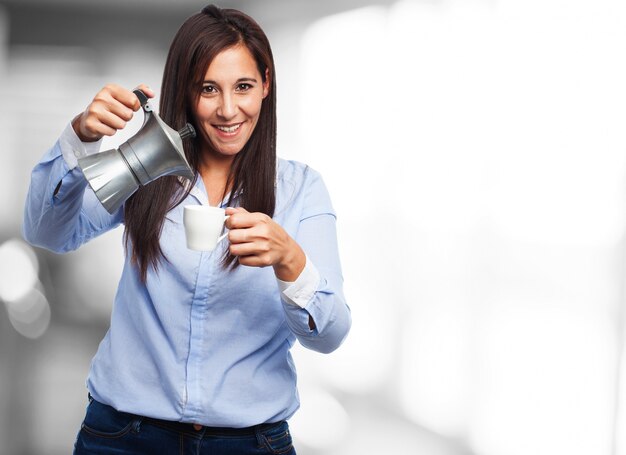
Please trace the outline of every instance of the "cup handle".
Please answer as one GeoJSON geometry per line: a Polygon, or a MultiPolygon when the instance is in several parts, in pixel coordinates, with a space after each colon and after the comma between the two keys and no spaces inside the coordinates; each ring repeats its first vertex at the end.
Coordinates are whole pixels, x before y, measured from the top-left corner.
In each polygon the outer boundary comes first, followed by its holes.
{"type": "MultiPolygon", "coordinates": [[[[228,236],[228,232],[227,232],[219,237],[218,238],[216,243],[218,243],[220,242],[228,236]]],[[[225,221],[231,216],[229,215],[225,215],[224,220],[225,221]]]]}

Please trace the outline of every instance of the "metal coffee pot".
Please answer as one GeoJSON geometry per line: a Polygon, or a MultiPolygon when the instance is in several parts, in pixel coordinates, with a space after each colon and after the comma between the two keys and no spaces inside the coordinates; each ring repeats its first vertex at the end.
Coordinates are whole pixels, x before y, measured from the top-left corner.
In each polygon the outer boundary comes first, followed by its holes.
{"type": "Polygon", "coordinates": [[[145,116],[144,122],[140,130],[132,137],[117,148],[87,156],[78,159],[78,165],[97,197],[109,213],[113,214],[141,185],[145,185],[165,175],[176,175],[192,180],[194,174],[185,157],[182,140],[187,137],[195,137],[195,130],[189,123],[179,131],[170,128],[152,109],[145,94],[140,90],[133,91],[140,100],[145,116]]]}

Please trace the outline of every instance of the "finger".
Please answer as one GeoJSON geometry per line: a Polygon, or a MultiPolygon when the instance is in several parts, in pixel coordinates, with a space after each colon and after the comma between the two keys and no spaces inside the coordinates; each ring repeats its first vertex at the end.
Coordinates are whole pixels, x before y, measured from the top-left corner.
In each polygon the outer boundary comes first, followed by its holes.
{"type": "Polygon", "coordinates": [[[250,212],[245,211],[243,212],[239,212],[232,214],[229,218],[230,223],[229,228],[237,229],[238,228],[247,228],[255,226],[268,226],[272,221],[270,217],[263,213],[257,212],[250,213],[250,212]]]}
{"type": "Polygon", "coordinates": [[[254,241],[256,242],[230,243],[229,249],[230,253],[236,256],[251,256],[268,255],[271,251],[269,242],[265,241],[254,241]]]}
{"type": "Polygon", "coordinates": [[[229,252],[234,256],[242,257],[252,255],[254,254],[254,249],[251,243],[230,243],[229,248],[229,252]]]}
{"type": "MultiPolygon", "coordinates": [[[[119,103],[122,105],[135,111],[140,110],[141,104],[137,96],[130,90],[115,84],[107,84],[99,94],[105,103],[109,101],[107,104],[112,105],[119,103]],[[109,99],[106,99],[108,95],[109,99]]],[[[97,95],[96,99],[98,99],[97,95]]]]}
{"type": "Polygon", "coordinates": [[[85,120],[85,127],[92,132],[102,133],[108,129],[112,129],[116,131],[125,127],[126,121],[110,111],[103,109],[91,109],[89,114],[85,120]]]}
{"type": "Polygon", "coordinates": [[[245,229],[250,228],[254,226],[259,222],[257,214],[250,213],[246,211],[239,211],[230,215],[226,221],[226,225],[228,229],[245,229]]]}
{"type": "Polygon", "coordinates": [[[225,224],[226,228],[230,229],[234,228],[232,226],[232,221],[229,219],[233,216],[232,215],[237,213],[246,212],[244,208],[238,207],[228,207],[225,209],[225,213],[228,217],[225,222],[225,224]]]}
{"type": "Polygon", "coordinates": [[[145,93],[148,98],[152,98],[155,96],[155,92],[152,89],[152,88],[147,85],[142,83],[143,84],[139,84],[135,89],[136,90],[140,90],[145,93]]]}
{"type": "Polygon", "coordinates": [[[229,241],[233,243],[240,243],[263,242],[269,242],[271,237],[270,233],[265,225],[256,224],[247,228],[237,228],[229,230],[229,241]]]}
{"type": "Polygon", "coordinates": [[[125,122],[129,121],[133,118],[134,110],[119,102],[115,101],[107,106],[107,111],[116,116],[125,122]]]}
{"type": "Polygon", "coordinates": [[[118,130],[115,128],[110,127],[102,123],[98,123],[91,128],[87,127],[87,131],[89,131],[90,136],[96,138],[100,138],[103,136],[113,136],[118,130]]]}
{"type": "Polygon", "coordinates": [[[250,235],[250,229],[230,229],[228,233],[228,239],[231,244],[247,243],[253,240],[250,235]]]}
{"type": "Polygon", "coordinates": [[[97,94],[92,102],[88,107],[86,112],[88,116],[92,117],[101,118],[104,112],[110,112],[117,116],[126,122],[132,119],[134,113],[140,105],[139,101],[136,96],[122,87],[112,86],[107,86],[97,94]],[[136,107],[134,101],[138,103],[136,107]],[[130,97],[135,98],[133,101],[130,97]]]}
{"type": "MultiPolygon", "coordinates": [[[[104,122],[112,115],[118,117],[123,123],[130,121],[134,115],[134,111],[113,98],[107,99],[102,97],[94,100],[87,110],[87,116],[97,119],[104,122]]],[[[114,124],[109,126],[115,126],[114,124]]]]}
{"type": "Polygon", "coordinates": [[[228,207],[224,210],[226,211],[226,215],[231,215],[235,213],[249,213],[247,210],[241,207],[228,207]]]}
{"type": "Polygon", "coordinates": [[[248,256],[242,256],[238,257],[238,262],[242,265],[253,267],[266,267],[272,265],[269,258],[265,256],[250,255],[248,256]]]}
{"type": "Polygon", "coordinates": [[[258,260],[259,259],[254,256],[241,256],[237,259],[241,265],[250,266],[258,266],[258,260]]]}

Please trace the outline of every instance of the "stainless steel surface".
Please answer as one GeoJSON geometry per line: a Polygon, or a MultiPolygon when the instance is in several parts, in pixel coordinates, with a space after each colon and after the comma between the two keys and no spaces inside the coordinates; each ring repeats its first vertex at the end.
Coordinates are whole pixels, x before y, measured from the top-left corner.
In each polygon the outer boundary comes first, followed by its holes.
{"type": "Polygon", "coordinates": [[[140,91],[138,94],[145,116],[144,124],[135,135],[115,149],[80,158],[78,164],[97,197],[109,213],[114,213],[141,185],[145,185],[165,175],[176,175],[192,180],[194,174],[185,157],[181,134],[185,137],[195,137],[195,131],[189,123],[179,132],[169,127],[152,109],[145,96],[140,91]]]}
{"type": "Polygon", "coordinates": [[[114,149],[92,155],[79,159],[79,166],[97,197],[109,213],[113,213],[139,188],[139,183],[118,149],[114,149]]]}

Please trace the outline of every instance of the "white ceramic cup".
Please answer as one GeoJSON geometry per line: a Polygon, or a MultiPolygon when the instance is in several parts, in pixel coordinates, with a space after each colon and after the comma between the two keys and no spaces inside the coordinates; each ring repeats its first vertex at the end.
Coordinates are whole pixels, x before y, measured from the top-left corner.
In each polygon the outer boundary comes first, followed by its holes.
{"type": "Polygon", "coordinates": [[[188,205],[184,207],[183,217],[187,246],[190,249],[200,251],[210,251],[214,250],[218,243],[225,238],[227,234],[222,234],[225,220],[229,217],[225,215],[225,210],[221,208],[203,205],[188,205]]]}

